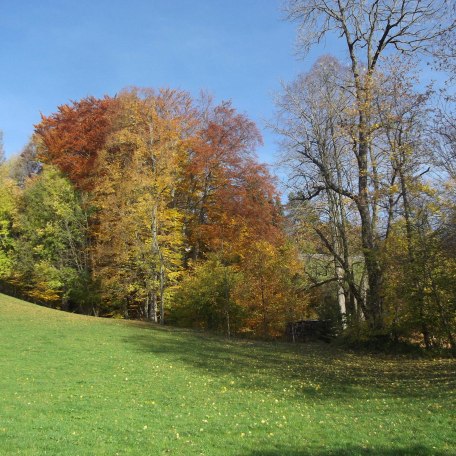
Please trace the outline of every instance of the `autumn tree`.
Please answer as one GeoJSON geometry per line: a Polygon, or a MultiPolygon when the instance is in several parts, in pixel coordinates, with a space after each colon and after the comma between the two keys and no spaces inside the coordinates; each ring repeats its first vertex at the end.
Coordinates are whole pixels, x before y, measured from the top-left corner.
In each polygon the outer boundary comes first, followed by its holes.
{"type": "Polygon", "coordinates": [[[212,252],[207,254],[206,260],[191,262],[190,269],[177,288],[171,314],[174,321],[179,324],[220,331],[229,336],[235,334],[267,338],[283,336],[286,323],[304,317],[308,299],[301,293],[303,277],[302,263],[299,259],[293,246],[288,243],[276,245],[264,240],[236,247],[237,261],[233,261],[227,252],[212,252]]]}
{"type": "Polygon", "coordinates": [[[282,136],[283,162],[290,171],[291,201],[289,207],[289,218],[294,219],[294,235],[305,226],[316,238],[313,245],[322,245],[313,252],[303,250],[309,266],[306,270],[313,287],[322,286],[332,281],[337,282],[340,311],[344,319],[354,319],[357,315],[355,303],[366,310],[363,275],[355,272],[361,253],[361,247],[355,236],[353,227],[358,225],[356,206],[350,197],[356,187],[356,175],[350,166],[352,153],[346,128],[351,118],[352,97],[342,89],[347,78],[347,70],[334,58],[327,56],[318,60],[310,72],[301,76],[294,82],[284,86],[284,93],[278,100],[279,114],[274,129],[282,136]],[[310,272],[317,265],[332,272],[323,274],[310,272]],[[320,254],[326,251],[326,256],[320,254]]]}
{"type": "Polygon", "coordinates": [[[257,320],[252,316],[255,308],[253,301],[259,297],[246,288],[253,288],[253,266],[242,258],[252,255],[252,244],[265,251],[266,258],[270,251],[275,252],[284,241],[283,222],[278,194],[273,180],[266,167],[258,163],[254,152],[262,140],[255,125],[244,115],[237,113],[229,102],[214,106],[209,102],[199,109],[197,127],[184,162],[183,179],[179,192],[179,199],[184,216],[184,224],[187,236],[187,262],[191,264],[187,277],[179,287],[177,304],[176,317],[189,321],[199,321],[214,328],[219,324],[227,334],[244,329],[259,334],[271,335],[283,322],[284,315],[274,318],[285,309],[277,304],[282,299],[288,299],[291,307],[292,293],[285,298],[285,292],[279,297],[276,286],[283,277],[269,269],[263,274],[261,280],[275,282],[268,287],[268,298],[263,301],[269,310],[268,323],[260,332],[252,322],[257,320]],[[198,289],[211,290],[217,299],[206,299],[198,295],[198,289]],[[209,262],[215,261],[213,274],[208,271],[204,262],[207,257],[209,262]],[[195,314],[190,318],[191,309],[184,302],[195,302],[195,314]],[[239,282],[235,287],[230,285],[237,278],[239,282]],[[214,315],[207,314],[213,309],[214,315]]]}
{"type": "Polygon", "coordinates": [[[261,137],[255,124],[244,115],[237,113],[229,102],[214,106],[209,102],[199,111],[197,128],[185,159],[183,170],[183,179],[180,189],[181,204],[185,215],[185,227],[189,245],[188,257],[195,260],[201,258],[207,252],[221,247],[222,242],[226,244],[239,238],[244,228],[248,225],[253,237],[271,239],[277,235],[279,220],[278,197],[271,177],[266,167],[258,163],[255,153],[256,148],[261,142],[261,137]]]}
{"type": "Polygon", "coordinates": [[[297,22],[299,26],[298,43],[303,52],[307,52],[311,46],[317,43],[329,33],[337,33],[344,41],[350,62],[350,79],[346,91],[353,94],[354,102],[354,111],[350,141],[355,160],[355,170],[357,174],[357,187],[351,191],[332,182],[331,185],[337,193],[352,200],[356,207],[361,222],[361,238],[368,285],[365,314],[373,330],[383,330],[383,301],[382,290],[383,274],[380,256],[381,243],[376,231],[378,208],[375,204],[377,191],[375,179],[376,171],[375,155],[373,139],[377,127],[373,110],[373,101],[375,97],[375,75],[382,58],[388,53],[398,52],[407,55],[426,51],[436,39],[444,35],[455,26],[454,18],[449,12],[450,2],[445,0],[433,1],[424,4],[416,0],[402,0],[398,2],[389,0],[360,2],[355,0],[335,1],[305,0],[291,0],[286,3],[286,9],[289,19],[297,22]]]}
{"type": "Polygon", "coordinates": [[[43,115],[40,123],[35,126],[35,142],[38,148],[38,157],[42,162],[54,165],[60,169],[78,188],[87,189],[91,187],[91,174],[98,153],[103,147],[110,129],[110,119],[117,103],[115,98],[105,97],[101,99],[90,97],[59,106],[57,112],[48,116],[43,115]]]}
{"type": "Polygon", "coordinates": [[[18,190],[14,182],[10,177],[10,164],[5,162],[0,165],[0,282],[6,280],[11,276],[13,263],[13,255],[15,243],[13,232],[13,222],[15,214],[16,204],[16,199],[18,190]]]}
{"type": "Polygon", "coordinates": [[[453,252],[445,247],[445,224],[441,224],[445,217],[439,207],[435,194],[422,195],[415,203],[413,217],[407,222],[398,223],[392,228],[394,232],[387,244],[388,254],[386,268],[389,278],[386,291],[389,303],[387,317],[390,321],[393,334],[396,338],[406,337],[415,339],[421,336],[424,345],[427,349],[449,347],[455,351],[456,312],[453,276],[455,271],[455,258],[453,252]],[[408,236],[406,223],[412,224],[413,228],[412,236],[408,236]]]}
{"type": "Polygon", "coordinates": [[[21,281],[23,292],[35,301],[67,310],[78,310],[79,312],[96,314],[96,297],[89,294],[90,286],[89,263],[87,239],[88,216],[80,196],[69,181],[54,167],[46,166],[41,174],[28,182],[18,201],[15,222],[17,240],[14,255],[14,273],[16,282],[21,281]]]}
{"type": "Polygon", "coordinates": [[[235,291],[242,279],[237,265],[229,264],[217,254],[209,253],[205,261],[192,262],[188,271],[176,290],[171,311],[171,317],[174,322],[180,325],[201,328],[214,331],[219,331],[229,336],[238,333],[243,326],[243,319],[246,313],[235,299],[235,291]]]}
{"type": "Polygon", "coordinates": [[[184,149],[183,133],[187,121],[188,95],[182,92],[166,90],[160,92],[133,90],[122,93],[118,99],[120,108],[113,122],[113,129],[96,161],[96,182],[92,201],[97,209],[96,224],[95,274],[101,281],[107,297],[120,303],[125,312],[135,310],[138,316],[164,323],[167,291],[176,280],[181,269],[183,237],[182,216],[175,203],[176,188],[180,179],[180,162],[184,149]]]}
{"type": "Polygon", "coordinates": [[[259,240],[246,246],[241,255],[241,260],[239,264],[239,270],[242,278],[234,292],[238,305],[243,308],[245,317],[242,332],[246,334],[251,334],[265,338],[281,336],[284,332],[286,324],[303,318],[307,302],[306,297],[300,292],[303,284],[303,265],[291,243],[284,243],[280,245],[275,245],[265,240],[259,240]]]}

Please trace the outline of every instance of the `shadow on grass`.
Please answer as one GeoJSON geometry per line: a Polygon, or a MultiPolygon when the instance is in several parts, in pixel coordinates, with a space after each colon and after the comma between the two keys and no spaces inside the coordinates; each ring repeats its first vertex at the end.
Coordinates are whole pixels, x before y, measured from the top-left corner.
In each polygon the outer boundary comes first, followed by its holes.
{"type": "Polygon", "coordinates": [[[242,456],[451,456],[450,452],[430,448],[420,445],[414,445],[404,448],[365,448],[358,446],[351,446],[346,448],[321,450],[316,449],[308,450],[299,450],[283,447],[272,450],[262,450],[254,451],[242,456]]]}
{"type": "Polygon", "coordinates": [[[241,340],[230,340],[194,331],[164,328],[145,324],[134,325],[145,331],[125,340],[141,351],[186,364],[218,377],[226,375],[237,377],[236,385],[240,387],[271,390],[271,378],[281,379],[294,386],[289,391],[290,395],[320,398],[329,395],[333,398],[356,394],[358,398],[363,397],[371,397],[374,391],[383,396],[414,397],[432,399],[437,393],[450,395],[456,385],[456,362],[447,360],[426,361],[403,357],[395,358],[376,355],[363,355],[347,352],[326,344],[304,344],[294,345],[283,343],[271,343],[241,340]]]}

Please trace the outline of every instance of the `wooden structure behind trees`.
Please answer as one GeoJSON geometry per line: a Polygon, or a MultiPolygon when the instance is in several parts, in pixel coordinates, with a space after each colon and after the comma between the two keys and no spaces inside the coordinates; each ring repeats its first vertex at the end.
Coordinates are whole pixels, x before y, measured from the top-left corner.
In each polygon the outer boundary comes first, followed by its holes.
{"type": "Polygon", "coordinates": [[[334,335],[330,320],[303,320],[299,321],[286,323],[285,335],[288,341],[295,342],[305,342],[322,340],[329,341],[334,335]]]}

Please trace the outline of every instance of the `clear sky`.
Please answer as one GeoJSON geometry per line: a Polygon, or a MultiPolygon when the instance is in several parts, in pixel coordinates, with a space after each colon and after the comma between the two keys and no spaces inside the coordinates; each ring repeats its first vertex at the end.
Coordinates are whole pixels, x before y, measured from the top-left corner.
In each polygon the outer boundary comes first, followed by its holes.
{"type": "Polygon", "coordinates": [[[273,136],[264,127],[264,120],[273,118],[273,94],[280,90],[280,80],[291,81],[299,71],[307,71],[316,58],[315,52],[299,62],[294,55],[295,26],[283,20],[280,0],[0,0],[0,128],[4,133],[4,143],[7,156],[19,152],[33,131],[33,124],[39,121],[40,113],[49,114],[55,111],[58,105],[90,95],[114,94],[124,87],[134,85],[145,87],[169,87],[187,90],[196,95],[202,89],[209,91],[219,100],[231,99],[235,107],[257,122],[263,133],[266,145],[258,152],[262,161],[273,162],[277,147],[273,136]]]}

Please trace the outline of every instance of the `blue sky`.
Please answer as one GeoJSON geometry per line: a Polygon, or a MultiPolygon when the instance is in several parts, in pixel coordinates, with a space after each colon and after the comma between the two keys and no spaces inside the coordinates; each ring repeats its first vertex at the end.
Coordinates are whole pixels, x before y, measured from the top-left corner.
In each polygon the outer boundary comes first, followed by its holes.
{"type": "Polygon", "coordinates": [[[309,70],[316,57],[316,51],[303,60],[297,60],[294,54],[295,26],[283,20],[280,0],[0,0],[0,60],[2,64],[0,75],[0,128],[4,133],[4,143],[7,156],[19,152],[33,131],[33,124],[39,121],[40,113],[49,114],[55,111],[58,105],[90,95],[114,94],[124,87],[132,85],[147,87],[170,87],[183,89],[197,95],[201,89],[207,90],[219,100],[231,99],[235,107],[256,121],[264,133],[265,145],[259,152],[261,161],[273,162],[277,147],[274,136],[264,129],[264,120],[273,118],[273,94],[280,90],[280,80],[292,80],[298,72],[309,70]]]}

